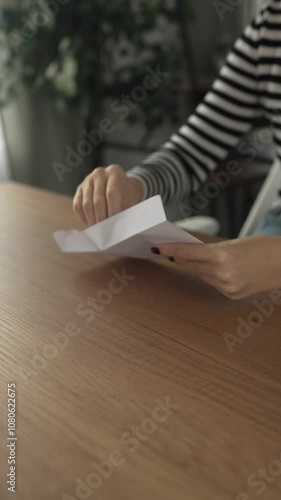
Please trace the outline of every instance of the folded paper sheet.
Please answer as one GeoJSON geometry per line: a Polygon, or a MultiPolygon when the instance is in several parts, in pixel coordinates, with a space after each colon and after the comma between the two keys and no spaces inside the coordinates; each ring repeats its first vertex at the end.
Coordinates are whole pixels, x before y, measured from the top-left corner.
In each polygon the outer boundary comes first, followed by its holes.
{"type": "Polygon", "coordinates": [[[171,223],[167,221],[161,197],[156,196],[116,215],[81,232],[75,230],[69,231],[59,231],[54,233],[55,240],[62,252],[73,253],[90,252],[144,259],[155,259],[159,257],[152,254],[151,249],[161,243],[203,243],[171,223]]]}

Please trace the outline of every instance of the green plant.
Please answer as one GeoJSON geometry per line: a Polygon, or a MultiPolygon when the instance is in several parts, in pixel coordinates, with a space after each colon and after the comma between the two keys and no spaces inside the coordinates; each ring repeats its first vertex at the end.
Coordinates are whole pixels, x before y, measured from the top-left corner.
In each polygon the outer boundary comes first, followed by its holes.
{"type": "MultiPolygon", "coordinates": [[[[75,106],[86,119],[90,118],[99,108],[106,98],[118,98],[140,82],[147,72],[146,66],[159,66],[170,73],[174,82],[179,79],[182,55],[178,32],[178,17],[177,2],[170,0],[81,0],[39,0],[37,1],[19,1],[17,8],[7,7],[1,9],[0,20],[0,38],[1,48],[0,62],[2,69],[0,84],[0,105],[4,105],[17,95],[23,88],[27,88],[32,92],[52,96],[61,110],[75,106]]],[[[131,119],[137,119],[144,123],[148,128],[152,128],[165,118],[176,119],[177,110],[169,86],[164,85],[155,92],[151,92],[136,112],[130,114],[131,119]]]]}

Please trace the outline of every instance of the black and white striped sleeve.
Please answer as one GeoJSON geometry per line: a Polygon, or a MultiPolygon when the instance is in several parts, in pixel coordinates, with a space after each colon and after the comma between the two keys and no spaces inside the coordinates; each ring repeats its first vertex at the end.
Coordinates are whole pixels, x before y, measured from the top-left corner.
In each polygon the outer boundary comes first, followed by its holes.
{"type": "Polygon", "coordinates": [[[198,107],[195,112],[177,132],[157,151],[145,159],[143,163],[134,167],[127,175],[141,180],[145,187],[146,199],[160,193],[166,206],[182,201],[185,196],[192,192],[196,192],[202,183],[206,181],[210,173],[216,169],[220,163],[239,142],[240,138],[252,128],[253,121],[262,114],[259,98],[258,87],[258,67],[260,34],[267,9],[262,9],[252,24],[248,26],[228,56],[226,62],[212,88],[198,107]]]}

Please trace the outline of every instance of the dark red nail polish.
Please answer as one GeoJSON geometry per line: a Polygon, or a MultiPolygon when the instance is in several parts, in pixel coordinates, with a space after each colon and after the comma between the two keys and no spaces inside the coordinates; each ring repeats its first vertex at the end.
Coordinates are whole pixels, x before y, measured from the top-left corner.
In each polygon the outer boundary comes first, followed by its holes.
{"type": "Polygon", "coordinates": [[[173,257],[168,257],[168,260],[172,262],[176,262],[175,261],[173,257]]]}
{"type": "Polygon", "coordinates": [[[151,250],[152,253],[158,255],[160,255],[160,251],[159,248],[155,247],[152,247],[151,250]]]}

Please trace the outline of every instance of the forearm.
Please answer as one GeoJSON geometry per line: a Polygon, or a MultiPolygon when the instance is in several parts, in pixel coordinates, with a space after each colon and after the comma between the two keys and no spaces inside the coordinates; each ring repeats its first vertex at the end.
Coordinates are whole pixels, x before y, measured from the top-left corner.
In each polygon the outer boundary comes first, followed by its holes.
{"type": "Polygon", "coordinates": [[[276,289],[281,289],[281,236],[266,236],[264,241],[265,245],[259,250],[257,250],[257,257],[260,261],[260,269],[256,276],[253,276],[253,280],[256,281],[257,290],[261,292],[276,289]]]}

